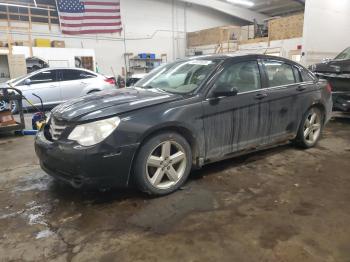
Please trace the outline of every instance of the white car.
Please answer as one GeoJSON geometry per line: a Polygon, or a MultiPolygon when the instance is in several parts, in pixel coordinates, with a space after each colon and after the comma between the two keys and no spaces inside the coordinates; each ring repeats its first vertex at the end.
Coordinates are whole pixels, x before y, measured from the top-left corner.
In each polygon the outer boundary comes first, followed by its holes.
{"type": "MultiPolygon", "coordinates": [[[[43,101],[44,106],[54,106],[70,99],[86,95],[91,93],[108,89],[116,89],[115,80],[85,69],[72,68],[45,68],[24,76],[8,81],[6,86],[12,86],[22,91],[24,96],[33,104],[38,107],[41,105],[40,101],[34,94],[40,97],[43,101]]],[[[23,107],[28,108],[32,106],[25,100],[23,100],[23,107]]],[[[16,111],[16,105],[12,104],[12,111],[16,111]]]]}

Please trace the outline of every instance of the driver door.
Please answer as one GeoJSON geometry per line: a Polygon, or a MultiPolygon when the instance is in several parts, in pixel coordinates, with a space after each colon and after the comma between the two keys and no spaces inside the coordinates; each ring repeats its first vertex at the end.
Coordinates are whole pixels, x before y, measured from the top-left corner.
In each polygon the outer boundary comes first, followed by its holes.
{"type": "MultiPolygon", "coordinates": [[[[38,95],[43,101],[43,105],[53,105],[61,103],[61,95],[59,83],[57,80],[56,70],[46,70],[44,71],[40,71],[36,74],[32,75],[27,79],[31,80],[26,84],[26,80],[22,81],[19,87],[22,91],[24,96],[32,103],[36,106],[39,107],[41,104],[40,100],[32,94],[38,95]]],[[[25,100],[23,100],[23,107],[31,107],[31,105],[25,100]]]]}
{"type": "Polygon", "coordinates": [[[260,67],[257,60],[248,60],[250,61],[230,62],[226,63],[222,72],[217,78],[206,99],[203,103],[204,117],[204,127],[206,147],[206,158],[211,160],[223,158],[228,155],[245,149],[258,146],[262,137],[260,130],[265,124],[264,115],[266,115],[268,110],[268,105],[264,101],[267,95],[265,91],[261,89],[261,82],[260,67]],[[226,91],[235,90],[238,93],[226,96],[219,96],[215,95],[216,91],[225,91],[219,89],[227,89],[226,91]]]}

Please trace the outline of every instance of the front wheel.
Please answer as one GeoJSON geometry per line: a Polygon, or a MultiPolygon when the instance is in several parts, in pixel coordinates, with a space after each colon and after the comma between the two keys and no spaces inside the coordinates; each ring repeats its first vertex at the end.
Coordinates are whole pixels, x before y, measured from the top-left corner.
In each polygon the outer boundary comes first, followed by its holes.
{"type": "Polygon", "coordinates": [[[314,146],[318,141],[321,135],[321,133],[323,126],[323,120],[324,116],[319,108],[313,107],[304,115],[301,125],[300,125],[296,141],[298,145],[304,148],[310,148],[314,146]]]}
{"type": "Polygon", "coordinates": [[[134,174],[135,181],[139,189],[142,191],[152,195],[165,195],[175,191],[185,182],[190,172],[192,163],[192,156],[191,149],[187,141],[181,136],[176,133],[168,132],[153,137],[143,144],[134,162],[134,174]]]}

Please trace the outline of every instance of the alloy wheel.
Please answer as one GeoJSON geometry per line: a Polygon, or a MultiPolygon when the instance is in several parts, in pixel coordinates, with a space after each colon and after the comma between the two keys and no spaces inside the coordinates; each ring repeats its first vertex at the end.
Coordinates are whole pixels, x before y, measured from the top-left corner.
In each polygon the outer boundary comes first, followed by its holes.
{"type": "Polygon", "coordinates": [[[166,141],[161,143],[156,147],[154,149],[149,156],[146,163],[146,168],[147,178],[150,183],[155,187],[159,189],[166,189],[170,188],[178,183],[183,176],[185,172],[187,163],[187,157],[185,151],[182,146],[174,141],[166,141]]]}
{"type": "Polygon", "coordinates": [[[306,142],[310,144],[312,144],[316,142],[320,135],[321,129],[321,118],[319,114],[315,111],[311,111],[305,121],[304,126],[304,137],[306,142]]]}
{"type": "Polygon", "coordinates": [[[8,109],[8,105],[5,101],[1,100],[3,101],[0,101],[0,112],[2,111],[6,111],[4,110],[8,109]]]}

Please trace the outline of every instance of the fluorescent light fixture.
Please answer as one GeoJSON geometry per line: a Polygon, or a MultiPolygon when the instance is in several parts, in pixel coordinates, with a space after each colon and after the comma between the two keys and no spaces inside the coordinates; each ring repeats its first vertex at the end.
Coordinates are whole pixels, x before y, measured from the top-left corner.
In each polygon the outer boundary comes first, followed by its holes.
{"type": "Polygon", "coordinates": [[[236,4],[245,6],[250,7],[254,6],[254,2],[247,0],[227,0],[225,1],[229,2],[233,4],[236,4]]]}

